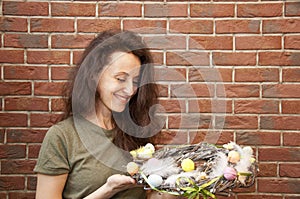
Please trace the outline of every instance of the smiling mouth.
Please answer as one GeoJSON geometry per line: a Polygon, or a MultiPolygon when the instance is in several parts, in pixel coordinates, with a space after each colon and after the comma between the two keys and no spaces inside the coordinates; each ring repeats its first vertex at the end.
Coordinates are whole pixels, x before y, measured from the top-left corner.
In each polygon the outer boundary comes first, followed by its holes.
{"type": "Polygon", "coordinates": [[[130,97],[128,96],[121,96],[123,95],[114,94],[115,97],[120,101],[125,104],[129,101],[130,97]]]}

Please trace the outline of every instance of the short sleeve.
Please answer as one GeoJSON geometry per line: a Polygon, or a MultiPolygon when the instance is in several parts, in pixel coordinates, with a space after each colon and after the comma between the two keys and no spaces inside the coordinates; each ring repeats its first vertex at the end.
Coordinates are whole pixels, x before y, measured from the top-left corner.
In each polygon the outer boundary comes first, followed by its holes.
{"type": "Polygon", "coordinates": [[[63,130],[56,125],[50,128],[47,133],[43,141],[39,154],[38,160],[36,165],[34,169],[35,172],[50,175],[58,175],[62,174],[69,173],[70,169],[68,161],[68,150],[67,140],[65,139],[63,130]]]}

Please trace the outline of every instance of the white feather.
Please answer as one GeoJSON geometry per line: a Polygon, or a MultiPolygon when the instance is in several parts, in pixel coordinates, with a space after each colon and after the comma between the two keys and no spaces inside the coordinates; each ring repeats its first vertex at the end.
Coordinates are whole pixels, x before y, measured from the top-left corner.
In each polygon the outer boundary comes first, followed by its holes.
{"type": "Polygon", "coordinates": [[[145,175],[157,174],[163,177],[166,177],[174,174],[178,174],[180,170],[180,169],[177,165],[174,159],[170,157],[162,159],[150,158],[152,159],[150,159],[142,165],[141,170],[145,175]]]}
{"type": "Polygon", "coordinates": [[[216,161],[215,165],[214,165],[210,174],[211,177],[217,177],[223,175],[224,168],[225,169],[228,165],[227,156],[223,153],[222,152],[218,152],[217,154],[216,161]]]}
{"type": "Polygon", "coordinates": [[[164,185],[169,185],[171,187],[175,187],[176,180],[180,177],[190,177],[195,176],[195,171],[191,171],[193,172],[183,172],[179,174],[174,174],[170,176],[164,181],[164,185]]]}
{"type": "MultiPolygon", "coordinates": [[[[242,149],[241,160],[236,164],[235,168],[238,172],[242,172],[247,173],[251,171],[249,171],[251,164],[251,158],[253,154],[253,151],[251,147],[245,147],[242,149]]],[[[239,176],[239,179],[241,183],[245,184],[246,177],[244,176],[239,176]]]]}

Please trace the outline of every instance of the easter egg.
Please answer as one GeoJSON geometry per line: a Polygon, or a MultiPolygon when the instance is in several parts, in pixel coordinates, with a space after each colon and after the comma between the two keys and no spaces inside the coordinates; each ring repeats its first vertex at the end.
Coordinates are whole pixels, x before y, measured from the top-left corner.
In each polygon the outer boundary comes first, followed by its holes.
{"type": "Polygon", "coordinates": [[[151,186],[156,187],[160,186],[163,182],[163,180],[161,176],[156,174],[152,174],[148,176],[148,182],[151,186]]]}
{"type": "Polygon", "coordinates": [[[191,159],[187,158],[185,159],[183,159],[181,163],[181,165],[182,169],[186,172],[193,171],[195,168],[195,164],[191,159]]]}
{"type": "Polygon", "coordinates": [[[137,173],[138,173],[139,169],[139,166],[134,162],[130,162],[128,163],[126,169],[127,167],[127,172],[131,175],[133,175],[137,173]]]}
{"type": "Polygon", "coordinates": [[[237,177],[237,173],[235,169],[231,167],[226,167],[224,170],[223,174],[226,179],[229,180],[233,180],[237,177]]]}
{"type": "Polygon", "coordinates": [[[240,154],[236,151],[230,151],[228,154],[228,161],[232,163],[236,163],[239,162],[240,158],[240,154]]]}

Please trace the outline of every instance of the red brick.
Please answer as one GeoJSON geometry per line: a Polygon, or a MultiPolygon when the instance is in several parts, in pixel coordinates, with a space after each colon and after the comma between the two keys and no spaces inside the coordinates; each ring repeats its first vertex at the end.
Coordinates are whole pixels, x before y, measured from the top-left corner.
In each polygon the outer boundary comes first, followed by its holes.
{"type": "Polygon", "coordinates": [[[153,58],[154,62],[153,61],[154,65],[163,65],[163,61],[164,63],[163,58],[164,57],[163,52],[151,52],[151,54],[153,58]]]}
{"type": "Polygon", "coordinates": [[[30,127],[49,127],[56,123],[61,119],[61,115],[59,114],[40,114],[36,113],[38,114],[31,114],[30,121],[30,127]]]}
{"type": "Polygon", "coordinates": [[[276,84],[274,85],[263,85],[262,89],[262,93],[263,97],[268,97],[285,98],[296,98],[300,97],[300,86],[296,84],[276,84]]]}
{"type": "Polygon", "coordinates": [[[167,68],[169,69],[163,68],[157,69],[157,72],[155,74],[155,80],[158,81],[178,81],[176,82],[182,81],[186,82],[186,69],[184,68],[167,68]]]}
{"type": "Polygon", "coordinates": [[[27,62],[31,64],[69,64],[70,62],[70,52],[68,51],[37,51],[29,50],[31,51],[27,51],[27,62]]]}
{"type": "Polygon", "coordinates": [[[4,62],[11,63],[24,63],[24,51],[22,50],[0,50],[0,63],[6,63],[4,62]]]}
{"type": "Polygon", "coordinates": [[[271,20],[263,20],[263,22],[262,29],[263,33],[296,33],[300,32],[300,19],[275,19],[271,20]]]}
{"type": "Polygon", "coordinates": [[[216,33],[220,34],[227,33],[259,33],[260,29],[260,21],[258,20],[219,20],[217,21],[216,22],[216,33]]]}
{"type": "Polygon", "coordinates": [[[38,158],[39,152],[41,147],[40,143],[39,145],[32,145],[32,144],[28,146],[28,158],[38,158]]]}
{"type": "Polygon", "coordinates": [[[87,47],[90,42],[94,39],[94,36],[92,35],[53,35],[51,39],[52,45],[51,43],[52,48],[83,48],[87,47]]]}
{"type": "Polygon", "coordinates": [[[225,118],[220,116],[217,116],[216,119],[216,128],[221,129],[257,129],[258,127],[258,120],[257,116],[226,116],[225,118]]]}
{"type": "MultiPolygon", "coordinates": [[[[4,159],[8,159],[25,158],[26,154],[26,145],[0,145],[0,158],[4,159]]],[[[1,183],[1,179],[0,181],[1,183]]],[[[0,187],[2,187],[1,185],[0,187]]]]}
{"type": "Polygon", "coordinates": [[[161,99],[158,104],[162,106],[164,110],[163,112],[168,113],[184,113],[186,112],[186,108],[185,101],[183,100],[171,99],[165,100],[161,99]]]}
{"type": "Polygon", "coordinates": [[[0,126],[5,127],[18,127],[27,126],[27,114],[19,113],[0,113],[0,126]]]}
{"type": "Polygon", "coordinates": [[[296,2],[296,1],[294,2],[286,2],[285,5],[285,16],[300,16],[300,2],[296,2]]]}
{"type": "Polygon", "coordinates": [[[292,133],[284,132],[283,135],[283,145],[288,146],[299,146],[300,138],[300,134],[298,133],[292,133]]]}
{"type": "Polygon", "coordinates": [[[191,36],[189,39],[189,49],[193,49],[210,50],[229,50],[233,49],[233,38],[228,36],[191,36]]]}
{"type": "Polygon", "coordinates": [[[273,68],[239,68],[235,69],[235,81],[238,82],[278,82],[279,80],[279,69],[273,68]]]}
{"type": "Polygon", "coordinates": [[[77,27],[78,32],[96,32],[96,33],[109,29],[119,29],[121,26],[121,21],[118,19],[78,19],[77,24],[78,24],[77,27]]]}
{"type": "Polygon", "coordinates": [[[275,17],[282,16],[282,11],[283,3],[262,3],[260,4],[238,4],[237,7],[237,16],[240,17],[275,17]]]}
{"type": "Polygon", "coordinates": [[[189,81],[192,82],[203,82],[201,81],[208,82],[231,82],[232,80],[232,69],[218,68],[190,68],[189,71],[189,81]]]}
{"type": "Polygon", "coordinates": [[[145,4],[144,7],[144,13],[145,17],[187,17],[188,13],[188,5],[186,4],[145,4]]]}
{"type": "Polygon", "coordinates": [[[79,62],[81,59],[83,52],[83,50],[74,50],[73,53],[73,63],[72,64],[76,65],[78,62],[79,64],[79,62]]]}
{"type": "Polygon", "coordinates": [[[186,47],[186,38],[182,36],[152,36],[148,37],[144,37],[144,40],[148,47],[152,49],[160,49],[158,50],[167,49],[185,49],[186,47]]]}
{"type": "Polygon", "coordinates": [[[158,84],[158,96],[161,97],[167,97],[168,95],[168,85],[160,84],[158,84]]]}
{"type": "Polygon", "coordinates": [[[52,1],[51,6],[51,15],[54,16],[75,16],[73,17],[82,16],[95,16],[96,14],[96,6],[95,4],[81,3],[76,3],[74,2],[70,3],[66,2],[62,3],[53,3],[52,1]]]}
{"type": "Polygon", "coordinates": [[[171,33],[181,33],[200,34],[209,34],[213,33],[213,21],[207,20],[170,20],[170,26],[169,28],[171,33]]]}
{"type": "Polygon", "coordinates": [[[36,176],[28,176],[27,185],[27,189],[30,190],[34,190],[35,191],[36,190],[37,178],[36,176]]]}
{"type": "Polygon", "coordinates": [[[300,164],[286,164],[284,163],[279,165],[279,171],[280,177],[287,177],[296,178],[300,178],[300,164]]]}
{"type": "Polygon", "coordinates": [[[34,18],[30,20],[30,30],[33,32],[74,32],[74,21],[71,19],[67,19],[49,18],[34,18]]]}
{"type": "Polygon", "coordinates": [[[21,15],[30,16],[47,16],[49,12],[48,11],[48,3],[46,2],[10,2],[4,1],[3,4],[3,14],[6,15],[18,15],[23,16],[21,15]]]}
{"type": "Polygon", "coordinates": [[[64,111],[65,109],[65,100],[62,98],[54,98],[56,99],[51,99],[51,110],[54,111],[64,111]]]}
{"type": "Polygon", "coordinates": [[[152,34],[166,33],[167,23],[167,21],[165,20],[144,20],[128,19],[124,18],[123,23],[123,29],[126,30],[131,30],[135,32],[142,33],[154,33],[152,34]]]}
{"type": "Polygon", "coordinates": [[[158,145],[175,144],[187,144],[188,142],[188,135],[187,131],[163,131],[156,135],[153,142],[158,145]]]}
{"type": "Polygon", "coordinates": [[[19,98],[5,98],[4,105],[4,109],[10,111],[47,111],[48,109],[48,99],[44,98],[31,98],[33,97],[27,98],[22,97],[24,98],[17,97],[19,98]]]}
{"type": "Polygon", "coordinates": [[[281,37],[279,36],[238,36],[235,41],[236,49],[239,50],[256,50],[275,49],[281,49],[281,37]]]}
{"type": "Polygon", "coordinates": [[[99,4],[98,12],[99,16],[106,16],[125,17],[141,17],[142,13],[142,4],[130,3],[123,3],[117,2],[119,3],[103,3],[99,4]]]}
{"type": "Polygon", "coordinates": [[[6,17],[0,17],[0,31],[7,32],[11,31],[26,32],[28,30],[27,27],[27,20],[26,18],[22,18],[6,17]]]}
{"type": "Polygon", "coordinates": [[[283,197],[281,196],[268,195],[268,194],[265,195],[261,193],[257,194],[259,195],[252,195],[254,194],[248,195],[249,194],[245,195],[247,194],[243,195],[239,194],[238,197],[238,199],[283,199],[283,197]]]}
{"type": "Polygon", "coordinates": [[[236,132],[236,142],[241,145],[252,145],[256,146],[259,145],[259,146],[263,145],[276,146],[280,145],[280,133],[276,132],[256,132],[238,131],[240,132],[236,132]]]}
{"type": "Polygon", "coordinates": [[[215,100],[202,99],[198,100],[190,100],[188,101],[189,105],[189,108],[188,112],[195,113],[231,113],[232,111],[232,104],[231,100],[215,100]]]}
{"type": "Polygon", "coordinates": [[[5,133],[4,129],[0,129],[0,143],[4,143],[5,133]]]}
{"type": "Polygon", "coordinates": [[[190,7],[190,16],[193,17],[233,17],[234,15],[234,4],[191,4],[190,7]]]}
{"type": "Polygon", "coordinates": [[[25,188],[25,177],[23,176],[7,176],[3,177],[5,176],[1,177],[0,178],[0,189],[1,191],[16,190],[24,190],[25,188]]]}
{"type": "Polygon", "coordinates": [[[300,130],[300,116],[262,116],[261,119],[260,125],[262,129],[268,129],[285,130],[300,130]]]}
{"type": "Polygon", "coordinates": [[[43,140],[46,133],[46,130],[42,130],[26,129],[8,129],[7,132],[7,142],[10,143],[41,143],[43,140]]]}
{"type": "Polygon", "coordinates": [[[285,196],[285,198],[283,199],[299,199],[299,196],[285,196]]]}
{"type": "Polygon", "coordinates": [[[22,191],[24,192],[10,192],[8,193],[9,197],[9,199],[35,199],[35,192],[26,192],[22,191]]]}
{"type": "Polygon", "coordinates": [[[300,66],[300,53],[298,52],[259,52],[259,65],[264,66],[270,66],[268,65],[277,66],[300,66]]]}
{"type": "Polygon", "coordinates": [[[35,90],[34,91],[35,95],[44,96],[44,95],[49,96],[58,96],[63,95],[64,88],[65,84],[64,82],[35,82],[34,86],[35,90]]]}
{"type": "Polygon", "coordinates": [[[235,100],[234,105],[234,112],[237,113],[264,114],[279,113],[279,101],[269,100],[235,100]]]}
{"type": "Polygon", "coordinates": [[[7,47],[26,48],[47,48],[48,46],[48,39],[47,35],[39,35],[17,34],[5,34],[4,37],[4,46],[7,47]]]}
{"type": "Polygon", "coordinates": [[[259,163],[258,166],[259,170],[258,175],[260,177],[275,177],[279,176],[277,174],[277,163],[259,163]]]}
{"type": "Polygon", "coordinates": [[[255,53],[239,52],[216,52],[214,53],[213,54],[213,61],[215,65],[232,66],[241,66],[239,65],[246,66],[254,66],[256,63],[256,55],[255,53]]]}
{"type": "Polygon", "coordinates": [[[192,66],[209,66],[210,61],[209,59],[209,55],[208,53],[200,52],[167,52],[166,57],[166,59],[167,65],[192,66]]]}
{"type": "Polygon", "coordinates": [[[258,153],[259,161],[284,161],[295,162],[300,161],[300,156],[299,149],[295,148],[283,148],[273,147],[271,148],[259,148],[258,153]]]}
{"type": "Polygon", "coordinates": [[[27,95],[31,94],[31,83],[29,82],[0,82],[0,95],[27,95]]]}
{"type": "Polygon", "coordinates": [[[48,80],[48,68],[46,67],[27,66],[4,66],[4,79],[15,79],[20,80],[18,79],[25,80],[48,80]]]}
{"type": "Polygon", "coordinates": [[[283,100],[282,103],[282,113],[285,114],[299,114],[300,112],[300,100],[283,100]]]}
{"type": "Polygon", "coordinates": [[[33,169],[36,163],[36,161],[34,160],[10,160],[6,161],[2,161],[1,164],[1,173],[4,174],[34,174],[33,169]]]}
{"type": "Polygon", "coordinates": [[[191,144],[197,144],[201,142],[206,142],[208,143],[220,145],[228,143],[233,140],[233,132],[229,131],[221,131],[223,132],[215,131],[199,131],[193,132],[195,131],[189,131],[189,139],[191,144]]]}
{"type": "Polygon", "coordinates": [[[72,71],[73,68],[71,67],[51,67],[51,79],[54,80],[68,80],[72,71]]]}
{"type": "Polygon", "coordinates": [[[210,97],[214,95],[214,90],[213,85],[209,85],[201,83],[202,84],[177,84],[171,85],[171,96],[174,97],[178,98],[185,97],[210,97]]]}
{"type": "Polygon", "coordinates": [[[299,51],[300,47],[300,35],[288,35],[284,37],[284,48],[287,49],[298,49],[299,51]]]}
{"type": "Polygon", "coordinates": [[[292,194],[300,193],[299,184],[299,180],[289,179],[258,179],[258,191],[260,192],[279,193],[294,193],[292,194]]]}
{"type": "Polygon", "coordinates": [[[0,198],[4,198],[2,199],[6,198],[6,194],[7,196],[6,192],[2,192],[4,193],[0,193],[0,198]]]}
{"type": "Polygon", "coordinates": [[[187,114],[181,114],[179,115],[170,115],[168,118],[168,127],[171,129],[187,129],[185,128],[192,129],[197,129],[202,128],[206,129],[210,127],[211,123],[212,117],[208,116],[203,116],[187,114]]]}
{"type": "Polygon", "coordinates": [[[218,85],[217,88],[217,96],[221,97],[238,98],[258,97],[259,97],[259,87],[258,85],[254,85],[236,84],[225,84],[223,85],[218,85]]]}

